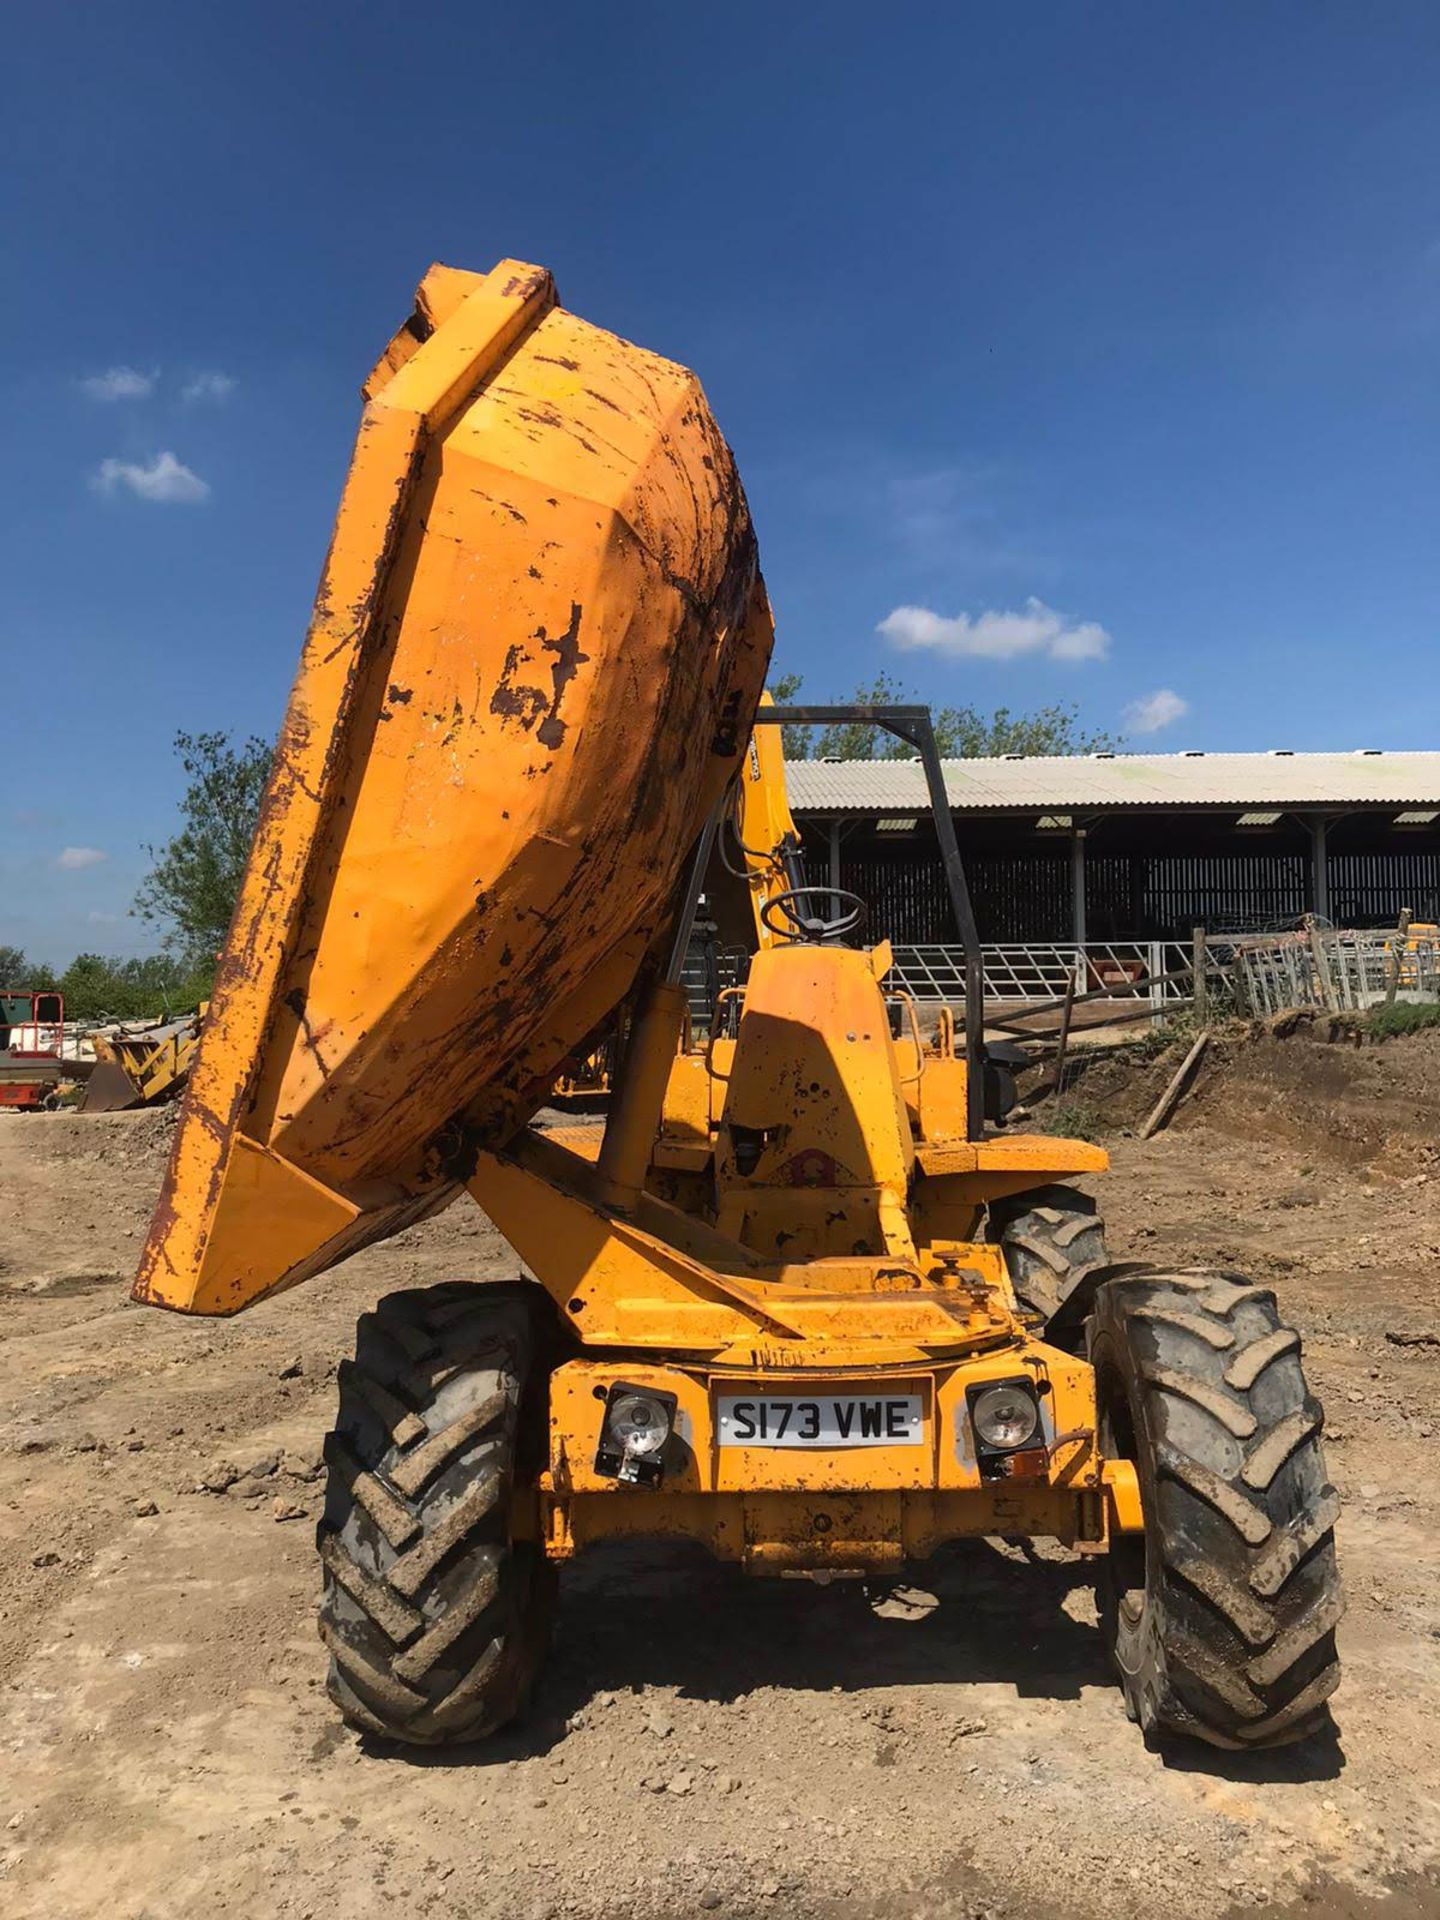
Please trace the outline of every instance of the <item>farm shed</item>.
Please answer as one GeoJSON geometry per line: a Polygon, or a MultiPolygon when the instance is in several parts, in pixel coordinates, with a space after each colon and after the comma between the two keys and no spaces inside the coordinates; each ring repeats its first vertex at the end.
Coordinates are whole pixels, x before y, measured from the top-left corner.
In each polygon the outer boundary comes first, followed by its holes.
{"type": "MultiPolygon", "coordinates": [[[[1290,924],[1307,911],[1351,928],[1392,925],[1403,908],[1424,920],[1440,919],[1440,752],[1361,751],[1010,756],[944,762],[946,786],[968,872],[981,936],[986,943],[1178,940],[1200,925],[1213,934],[1257,932],[1290,924]]],[[[811,877],[854,889],[871,903],[871,933],[909,944],[953,941],[943,875],[919,761],[911,760],[791,761],[790,794],[811,877]]]]}

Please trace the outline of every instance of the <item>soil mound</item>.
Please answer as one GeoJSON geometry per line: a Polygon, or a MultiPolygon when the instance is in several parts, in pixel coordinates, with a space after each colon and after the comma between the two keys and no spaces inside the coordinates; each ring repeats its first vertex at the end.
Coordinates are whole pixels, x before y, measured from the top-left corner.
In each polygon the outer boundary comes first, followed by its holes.
{"type": "MultiPolygon", "coordinates": [[[[1285,1142],[1323,1162],[1363,1168],[1378,1176],[1405,1177],[1440,1160],[1440,1028],[1377,1040],[1343,1017],[1323,1016],[1287,1016],[1269,1025],[1216,1032],[1171,1126],[1172,1131],[1207,1128],[1236,1138],[1285,1142]]],[[[1190,1042],[1189,1034],[1157,1053],[1134,1050],[1073,1062],[1062,1097],[1042,1100],[1032,1108],[1038,1126],[1083,1131],[1098,1138],[1135,1132],[1160,1095],[1190,1042]]]]}

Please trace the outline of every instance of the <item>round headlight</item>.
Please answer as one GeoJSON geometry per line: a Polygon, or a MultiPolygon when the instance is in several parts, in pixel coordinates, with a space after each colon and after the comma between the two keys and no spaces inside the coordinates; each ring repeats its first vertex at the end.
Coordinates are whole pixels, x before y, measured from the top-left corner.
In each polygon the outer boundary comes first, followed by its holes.
{"type": "Polygon", "coordinates": [[[1038,1403],[1022,1385],[1000,1385],[986,1389],[975,1397],[972,1409],[972,1418],[976,1433],[984,1445],[1000,1450],[1012,1450],[1025,1446],[1035,1436],[1039,1423],[1038,1403]]]}
{"type": "Polygon", "coordinates": [[[655,1400],[640,1394],[623,1394],[612,1405],[606,1423],[609,1431],[620,1448],[626,1453],[643,1456],[652,1455],[663,1447],[670,1431],[670,1419],[666,1408],[655,1400]]]}

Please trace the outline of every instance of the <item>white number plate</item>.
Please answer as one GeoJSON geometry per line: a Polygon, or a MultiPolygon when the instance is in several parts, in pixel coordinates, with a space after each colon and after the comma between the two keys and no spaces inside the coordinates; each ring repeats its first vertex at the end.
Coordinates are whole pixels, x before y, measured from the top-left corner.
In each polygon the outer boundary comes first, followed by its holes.
{"type": "Polygon", "coordinates": [[[720,1396],[718,1400],[718,1434],[721,1447],[815,1448],[833,1450],[851,1447],[923,1444],[924,1436],[922,1401],[919,1395],[856,1395],[823,1393],[810,1396],[720,1396]]]}

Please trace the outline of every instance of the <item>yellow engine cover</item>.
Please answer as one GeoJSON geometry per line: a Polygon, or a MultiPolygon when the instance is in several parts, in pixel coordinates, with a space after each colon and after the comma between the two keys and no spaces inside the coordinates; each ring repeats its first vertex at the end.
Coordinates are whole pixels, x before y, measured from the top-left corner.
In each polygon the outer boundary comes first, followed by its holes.
{"type": "Polygon", "coordinates": [[[897,1051],[891,1039],[888,1009],[869,953],[830,946],[789,943],[756,953],[745,992],[716,1149],[719,1229],[761,1252],[793,1258],[830,1255],[913,1256],[914,1249],[904,1215],[914,1152],[897,1051]]]}

